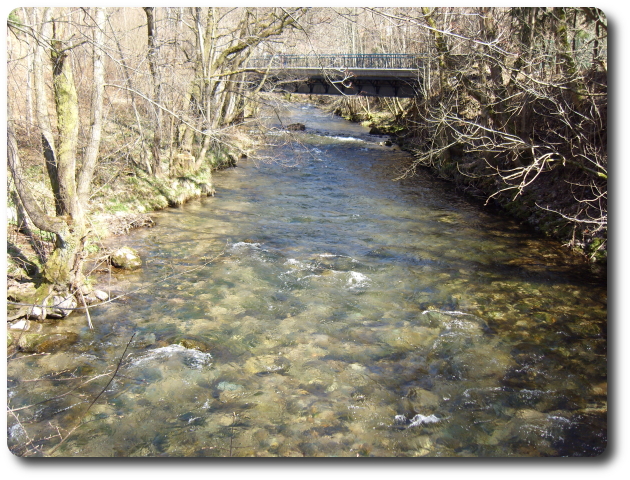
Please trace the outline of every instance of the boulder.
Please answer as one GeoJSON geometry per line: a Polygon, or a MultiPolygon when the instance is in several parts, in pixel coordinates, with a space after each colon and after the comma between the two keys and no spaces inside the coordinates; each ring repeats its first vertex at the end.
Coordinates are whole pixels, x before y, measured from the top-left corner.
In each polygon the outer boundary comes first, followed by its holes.
{"type": "Polygon", "coordinates": [[[287,126],[286,129],[289,131],[304,131],[306,128],[304,124],[300,123],[295,123],[287,126]]]}
{"type": "Polygon", "coordinates": [[[110,257],[111,263],[116,267],[124,269],[131,270],[138,268],[142,265],[142,261],[140,257],[135,250],[129,247],[121,247],[113,253],[110,257]]]}

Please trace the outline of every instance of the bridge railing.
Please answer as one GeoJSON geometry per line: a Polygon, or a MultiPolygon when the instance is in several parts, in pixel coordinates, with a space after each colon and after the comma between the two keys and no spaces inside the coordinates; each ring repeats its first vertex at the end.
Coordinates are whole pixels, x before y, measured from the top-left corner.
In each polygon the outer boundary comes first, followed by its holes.
{"type": "Polygon", "coordinates": [[[249,68],[295,69],[304,68],[322,68],[345,69],[359,68],[370,69],[415,69],[419,67],[423,60],[421,56],[412,54],[335,54],[313,55],[297,55],[284,54],[280,55],[255,57],[249,60],[249,68]]]}

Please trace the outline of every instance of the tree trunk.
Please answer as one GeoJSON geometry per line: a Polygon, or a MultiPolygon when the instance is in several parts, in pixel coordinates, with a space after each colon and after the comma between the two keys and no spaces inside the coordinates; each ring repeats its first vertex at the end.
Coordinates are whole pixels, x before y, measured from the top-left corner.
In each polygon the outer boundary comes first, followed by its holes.
{"type": "Polygon", "coordinates": [[[102,132],[105,73],[104,54],[102,47],[104,42],[105,12],[103,8],[96,8],[94,16],[96,24],[93,31],[93,39],[95,47],[93,53],[93,78],[92,97],[90,117],[90,135],[83,159],[81,170],[78,179],[77,191],[79,204],[84,206],[88,203],[91,184],[97,162],[102,132]]]}
{"type": "Polygon", "coordinates": [[[153,132],[153,141],[151,147],[152,156],[153,158],[152,168],[154,176],[162,176],[162,171],[160,156],[160,149],[162,141],[161,135],[162,121],[162,110],[156,106],[160,103],[161,91],[161,86],[156,61],[157,52],[155,39],[156,35],[155,20],[154,15],[155,7],[143,7],[147,20],[147,36],[148,50],[147,57],[150,71],[153,83],[153,97],[154,105],[152,105],[155,122],[153,132]]]}
{"type": "MultiPolygon", "coordinates": [[[[40,131],[41,137],[42,149],[48,176],[50,181],[55,204],[56,215],[63,215],[60,197],[58,180],[55,139],[53,133],[48,108],[48,98],[44,76],[44,72],[45,68],[43,59],[45,54],[43,42],[35,42],[34,51],[34,69],[33,73],[35,94],[35,113],[36,121],[40,131]]],[[[51,19],[52,13],[51,8],[47,7],[43,9],[41,16],[38,15],[39,9],[33,9],[33,16],[34,24],[39,24],[38,38],[51,39],[51,19]]]]}

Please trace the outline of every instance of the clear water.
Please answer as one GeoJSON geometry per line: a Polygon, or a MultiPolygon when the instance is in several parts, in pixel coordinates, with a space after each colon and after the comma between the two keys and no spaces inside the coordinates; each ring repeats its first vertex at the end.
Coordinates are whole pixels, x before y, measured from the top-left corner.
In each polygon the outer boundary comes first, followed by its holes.
{"type": "Polygon", "coordinates": [[[607,284],[555,243],[541,238],[453,193],[450,187],[425,175],[401,182],[393,181],[408,156],[381,145],[362,128],[303,105],[285,113],[285,123],[304,122],[308,130],[298,136],[303,146],[290,143],[270,150],[277,163],[241,162],[238,167],[216,174],[217,196],[156,214],[157,226],[114,240],[137,248],[146,261],[143,270],[100,279],[115,294],[146,287],[113,304],[93,310],[94,332],[87,329],[85,316],[75,315],[48,329],[80,331],[80,341],[64,353],[12,358],[8,365],[9,405],[17,417],[9,413],[9,446],[19,456],[48,454],[70,430],[79,425],[53,455],[68,456],[594,456],[606,447],[607,380],[606,346],[607,284]],[[105,387],[114,369],[134,334],[117,376],[86,413],[90,403],[105,387]],[[208,266],[192,270],[218,255],[208,266]]]}

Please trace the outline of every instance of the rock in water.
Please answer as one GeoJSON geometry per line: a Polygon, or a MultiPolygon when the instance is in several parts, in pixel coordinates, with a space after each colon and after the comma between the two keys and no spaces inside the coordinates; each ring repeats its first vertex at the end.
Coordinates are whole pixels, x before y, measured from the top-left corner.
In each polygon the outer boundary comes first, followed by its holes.
{"type": "Polygon", "coordinates": [[[369,134],[374,135],[382,135],[384,134],[382,130],[375,126],[372,126],[370,129],[369,134]]]}
{"type": "Polygon", "coordinates": [[[94,296],[100,301],[107,301],[109,298],[109,294],[101,290],[94,290],[94,296]]]}
{"type": "Polygon", "coordinates": [[[69,310],[77,307],[77,301],[73,295],[69,295],[65,297],[61,296],[53,296],[51,302],[49,299],[48,306],[48,317],[53,318],[63,318],[69,315],[74,310],[69,310]]]}
{"type": "Polygon", "coordinates": [[[295,123],[287,126],[286,129],[289,131],[304,131],[306,128],[304,124],[300,123],[295,123]]]}
{"type": "Polygon", "coordinates": [[[142,261],[140,257],[134,249],[125,246],[120,248],[116,251],[110,256],[111,263],[115,266],[119,268],[131,270],[138,268],[142,265],[142,261]]]}

